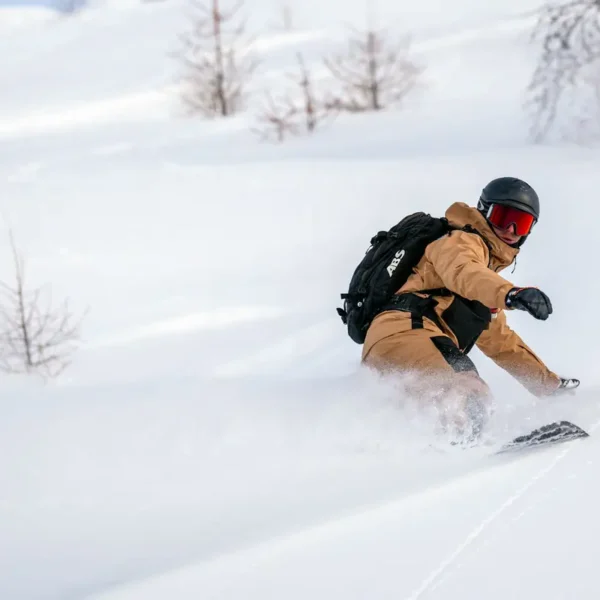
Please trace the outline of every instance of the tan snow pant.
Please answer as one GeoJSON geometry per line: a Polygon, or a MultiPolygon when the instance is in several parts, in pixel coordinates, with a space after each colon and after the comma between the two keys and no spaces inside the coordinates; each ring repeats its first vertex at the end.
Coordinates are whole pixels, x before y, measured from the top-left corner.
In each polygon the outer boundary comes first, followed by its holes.
{"type": "Polygon", "coordinates": [[[386,335],[377,339],[377,323],[372,324],[373,332],[368,332],[363,353],[363,363],[382,372],[391,372],[406,373],[417,376],[410,378],[410,394],[420,396],[427,392],[438,393],[458,392],[467,397],[491,398],[490,389],[480,377],[474,364],[435,324],[427,319],[416,326],[409,313],[396,313],[397,317],[405,316],[407,326],[406,330],[390,334],[388,329],[386,335]]]}

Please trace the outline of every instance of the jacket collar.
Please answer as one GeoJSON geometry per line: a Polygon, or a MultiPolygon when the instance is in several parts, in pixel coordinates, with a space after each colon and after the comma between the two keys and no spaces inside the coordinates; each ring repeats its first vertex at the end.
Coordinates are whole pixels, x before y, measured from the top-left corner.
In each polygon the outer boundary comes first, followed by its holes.
{"type": "Polygon", "coordinates": [[[451,205],[447,210],[445,215],[451,225],[455,227],[461,228],[469,226],[476,230],[488,243],[491,250],[490,262],[495,262],[497,267],[507,267],[515,260],[519,252],[519,248],[515,248],[507,244],[497,237],[493,230],[484,217],[477,209],[461,202],[458,202],[451,205]]]}

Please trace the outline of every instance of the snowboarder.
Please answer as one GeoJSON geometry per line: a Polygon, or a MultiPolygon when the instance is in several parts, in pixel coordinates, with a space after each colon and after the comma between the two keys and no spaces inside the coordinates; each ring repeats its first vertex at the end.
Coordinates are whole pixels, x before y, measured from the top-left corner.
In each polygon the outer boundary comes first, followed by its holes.
{"type": "Polygon", "coordinates": [[[538,220],[540,211],[538,195],[530,185],[518,178],[502,177],[489,182],[482,192],[476,208],[457,201],[448,208],[445,216],[456,229],[428,245],[423,256],[404,285],[395,294],[391,304],[374,318],[367,331],[362,354],[363,363],[382,371],[394,370],[418,374],[419,394],[428,389],[459,390],[465,404],[476,398],[487,404],[492,395],[467,353],[475,345],[537,397],[572,390],[579,385],[579,380],[562,378],[550,370],[507,324],[505,310],[522,310],[541,320],[546,320],[552,312],[552,303],[545,293],[534,287],[517,287],[498,273],[513,263],[538,220]]]}

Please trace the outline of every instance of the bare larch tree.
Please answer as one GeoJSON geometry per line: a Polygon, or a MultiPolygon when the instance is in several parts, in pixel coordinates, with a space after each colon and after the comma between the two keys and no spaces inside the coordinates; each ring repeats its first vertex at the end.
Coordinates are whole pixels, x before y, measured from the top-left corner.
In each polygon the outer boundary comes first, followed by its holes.
{"type": "Polygon", "coordinates": [[[310,72],[306,66],[302,55],[298,52],[297,59],[299,66],[299,75],[293,76],[293,80],[300,88],[302,93],[301,110],[304,120],[305,130],[310,133],[314,132],[319,124],[320,124],[336,114],[337,110],[335,103],[323,98],[317,97],[314,82],[310,72]]]}
{"type": "Polygon", "coordinates": [[[25,279],[25,265],[23,257],[18,252],[12,232],[10,232],[10,242],[15,270],[13,284],[0,282],[0,371],[12,373],[38,374],[45,378],[58,376],[69,364],[79,338],[80,326],[83,317],[75,318],[66,301],[59,307],[52,307],[50,289],[45,286],[27,290],[25,279]]]}
{"type": "Polygon", "coordinates": [[[183,61],[185,67],[183,100],[190,115],[200,114],[206,117],[226,117],[244,109],[247,86],[258,62],[252,57],[250,52],[252,41],[245,33],[246,25],[239,15],[244,0],[240,0],[228,10],[223,9],[220,4],[221,0],[210,0],[210,4],[205,4],[196,0],[190,0],[193,10],[191,18],[192,28],[181,37],[183,46],[179,56],[183,61]]]}
{"type": "Polygon", "coordinates": [[[363,32],[358,32],[348,41],[348,53],[325,59],[325,64],[332,76],[341,84],[342,90],[336,101],[341,109],[353,112],[368,111],[377,111],[401,102],[416,86],[423,69],[409,58],[410,39],[406,36],[392,44],[384,31],[370,28],[363,32]]]}
{"type": "Polygon", "coordinates": [[[325,121],[333,117],[338,112],[335,103],[318,97],[312,76],[301,54],[297,53],[298,72],[288,74],[288,78],[292,83],[292,89],[286,94],[275,100],[269,91],[266,95],[266,101],[258,117],[259,126],[253,129],[263,140],[274,139],[281,143],[287,135],[311,134],[325,121]]]}
{"type": "Polygon", "coordinates": [[[541,41],[541,53],[537,65],[527,89],[526,105],[531,115],[531,137],[536,142],[542,142],[560,119],[567,125],[563,135],[576,139],[581,133],[581,128],[595,125],[597,130],[600,126],[600,0],[572,0],[561,4],[548,4],[542,8],[532,38],[541,41]]]}

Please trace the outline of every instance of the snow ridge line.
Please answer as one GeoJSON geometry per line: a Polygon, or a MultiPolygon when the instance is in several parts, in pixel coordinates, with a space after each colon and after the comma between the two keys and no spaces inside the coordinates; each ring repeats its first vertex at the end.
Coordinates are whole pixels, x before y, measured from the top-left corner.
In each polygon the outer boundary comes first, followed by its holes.
{"type": "MultiPolygon", "coordinates": [[[[524,485],[514,493],[491,514],[469,533],[463,541],[456,547],[454,551],[439,564],[420,585],[404,600],[419,600],[441,577],[445,572],[468,547],[481,536],[481,535],[502,513],[522,497],[539,481],[552,471],[576,445],[572,443],[553,458],[553,459],[547,466],[543,468],[524,485]]],[[[590,427],[589,432],[591,433],[600,426],[600,419],[590,427]]]]}

